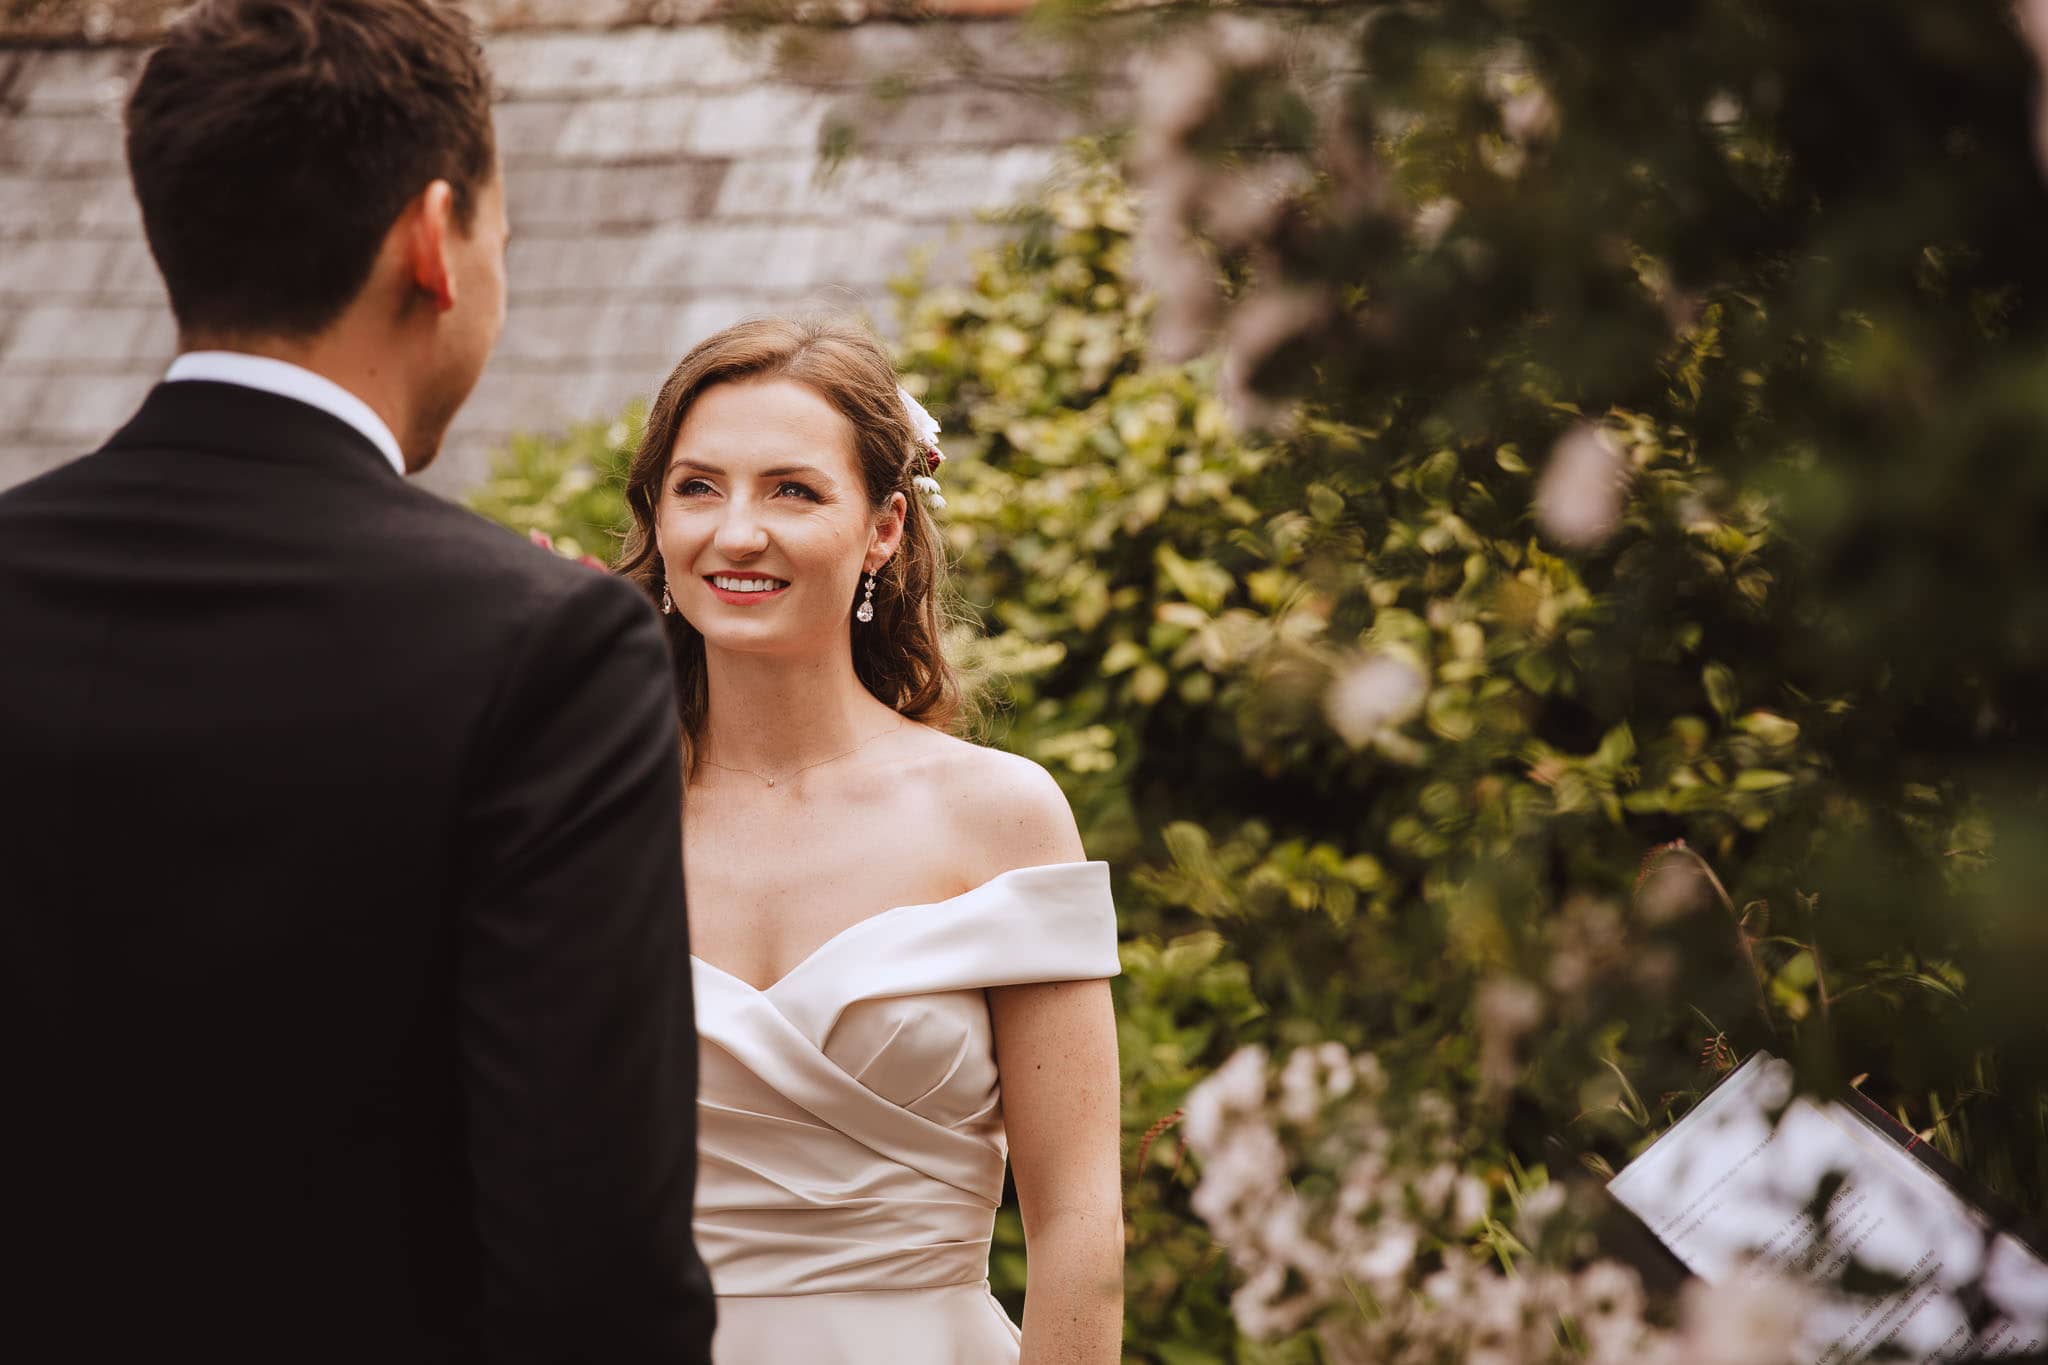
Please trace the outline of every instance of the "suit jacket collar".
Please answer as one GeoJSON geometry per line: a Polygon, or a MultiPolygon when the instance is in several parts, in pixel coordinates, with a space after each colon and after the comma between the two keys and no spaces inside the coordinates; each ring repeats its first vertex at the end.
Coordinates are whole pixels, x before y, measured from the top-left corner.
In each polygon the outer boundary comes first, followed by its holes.
{"type": "Polygon", "coordinates": [[[187,380],[156,385],[133,417],[107,443],[105,449],[185,449],[268,461],[360,467],[392,479],[400,477],[376,444],[351,424],[324,410],[298,400],[240,385],[206,380],[187,380]]]}
{"type": "Polygon", "coordinates": [[[395,436],[382,418],[366,401],[325,375],[274,357],[234,351],[186,351],[176,357],[164,376],[164,381],[209,380],[238,384],[302,401],[330,413],[353,426],[376,444],[401,477],[406,473],[405,460],[395,436]]]}

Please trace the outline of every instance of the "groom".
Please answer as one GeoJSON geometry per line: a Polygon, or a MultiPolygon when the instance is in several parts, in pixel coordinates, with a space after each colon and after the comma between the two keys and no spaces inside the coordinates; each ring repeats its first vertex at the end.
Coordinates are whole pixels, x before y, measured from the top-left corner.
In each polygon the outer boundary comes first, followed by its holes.
{"type": "Polygon", "coordinates": [[[403,482],[433,459],[503,320],[506,223],[485,66],[468,25],[436,0],[202,0],[149,59],[128,107],[128,159],[144,225],[180,327],[183,355],[104,449],[0,497],[0,1244],[8,1254],[0,1358],[25,1362],[696,1362],[707,1361],[714,1302],[691,1239],[697,1063],[681,877],[676,722],[667,652],[651,607],[627,584],[549,555],[403,482]]]}

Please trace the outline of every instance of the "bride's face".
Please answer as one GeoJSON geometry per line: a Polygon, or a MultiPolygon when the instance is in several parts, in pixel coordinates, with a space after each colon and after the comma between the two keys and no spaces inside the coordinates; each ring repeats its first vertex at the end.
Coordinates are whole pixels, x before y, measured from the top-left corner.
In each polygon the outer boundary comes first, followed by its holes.
{"type": "Polygon", "coordinates": [[[719,384],[700,394],[685,415],[668,465],[657,514],[657,542],[675,607],[704,637],[708,647],[750,651],[804,651],[846,634],[863,575],[886,562],[902,535],[904,502],[896,493],[879,513],[871,504],[857,466],[854,433],[847,420],[818,392],[792,380],[774,379],[719,384]]]}

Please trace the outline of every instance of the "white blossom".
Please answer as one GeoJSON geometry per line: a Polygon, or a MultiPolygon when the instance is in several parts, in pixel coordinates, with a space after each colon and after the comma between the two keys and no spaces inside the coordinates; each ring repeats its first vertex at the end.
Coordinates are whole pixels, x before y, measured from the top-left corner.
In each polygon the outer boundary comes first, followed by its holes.
{"type": "Polygon", "coordinates": [[[1580,895],[1567,899],[1550,926],[1551,954],[1546,970],[1546,982],[1558,997],[1572,997],[1584,989],[1594,978],[1613,972],[1625,959],[1629,949],[1627,930],[1622,910],[1612,901],[1580,895]]]}
{"type": "Polygon", "coordinates": [[[1282,1115],[1296,1125],[1305,1125],[1313,1119],[1321,1107],[1323,1096],[1319,1080],[1316,1055],[1308,1049],[1299,1049],[1290,1055],[1279,1076],[1280,1094],[1279,1108],[1282,1115]]]}
{"type": "Polygon", "coordinates": [[[1646,1300],[1639,1274],[1618,1262],[1602,1261],[1585,1268],[1572,1287],[1570,1311],[1588,1346],[1588,1355],[1594,1359],[1626,1359],[1641,1337],[1646,1300]]]}
{"type": "Polygon", "coordinates": [[[1146,152],[1158,152],[1164,143],[1180,139],[1195,130],[1214,111],[1221,87],[1221,78],[1215,62],[1197,41],[1186,41],[1144,54],[1136,70],[1137,122],[1146,152]]]}
{"type": "Polygon", "coordinates": [[[1345,742],[1355,748],[1366,748],[1419,713],[1427,696],[1428,678],[1418,661],[1404,649],[1384,648],[1370,651],[1339,671],[1325,697],[1325,712],[1332,726],[1345,742]]]}
{"type": "Polygon", "coordinates": [[[1316,1049],[1316,1055],[1322,1066],[1329,1096],[1333,1099],[1340,1099],[1349,1094],[1357,1083],[1358,1075],[1349,1051],[1340,1043],[1328,1041],[1316,1049]]]}
{"type": "Polygon", "coordinates": [[[1183,1130],[1191,1142],[1199,1146],[1219,1141],[1227,1116],[1261,1108],[1267,1092],[1267,1054],[1263,1048],[1252,1046],[1240,1049],[1222,1066],[1191,1090],[1184,1103],[1183,1130]]]}
{"type": "Polygon", "coordinates": [[[1300,159],[1267,157],[1204,177],[1200,187],[1201,211],[1208,236],[1226,248],[1252,246],[1270,237],[1288,208],[1314,181],[1308,165],[1300,159]]]}
{"type": "Polygon", "coordinates": [[[1416,1096],[1413,1102],[1414,1115],[1418,1125],[1426,1129],[1441,1130],[1450,1128],[1456,1120],[1456,1112],[1450,1101],[1442,1095],[1432,1091],[1426,1091],[1416,1096]]]}
{"type": "Polygon", "coordinates": [[[1522,1196],[1517,1221],[1517,1230],[1525,1241],[1533,1245],[1541,1240],[1543,1230],[1552,1218],[1564,1208],[1567,1196],[1566,1188],[1562,1184],[1548,1183],[1522,1196]]]}
{"type": "Polygon", "coordinates": [[[1321,290],[1297,286],[1274,286],[1259,290],[1230,310],[1223,337],[1224,361],[1217,382],[1222,397],[1241,428],[1256,429],[1272,426],[1284,416],[1284,410],[1265,400],[1253,385],[1254,378],[1274,352],[1324,324],[1331,314],[1330,298],[1321,290]]]}
{"type": "Polygon", "coordinates": [[[1411,220],[1411,230],[1417,243],[1426,250],[1432,250],[1440,244],[1461,212],[1461,206],[1457,200],[1447,197],[1437,197],[1424,203],[1417,208],[1411,220]]]}
{"type": "Polygon", "coordinates": [[[1718,91],[1708,99],[1702,111],[1702,118],[1708,125],[1716,127],[1727,127],[1738,123],[1744,115],[1741,101],[1731,91],[1718,91]]]}
{"type": "Polygon", "coordinates": [[[1653,926],[1665,925],[1710,905],[1712,892],[1705,872],[1692,858],[1680,856],[1667,856],[1660,859],[1643,878],[1635,903],[1644,923],[1653,926]]]}
{"type": "Polygon", "coordinates": [[[1133,272],[1154,301],[1149,351],[1164,363],[1178,363],[1203,353],[1213,338],[1221,301],[1218,268],[1185,227],[1185,217],[1195,192],[1193,170],[1181,165],[1166,165],[1143,177],[1139,196],[1141,205],[1140,226],[1133,243],[1133,272]]]}
{"type": "Polygon", "coordinates": [[[1469,1172],[1460,1171],[1454,1183],[1448,1211],[1448,1220],[1453,1230],[1468,1233],[1480,1228],[1486,1219],[1490,1202],[1490,1195],[1485,1183],[1469,1172]]]}
{"type": "Polygon", "coordinates": [[[1758,1274],[1726,1285],[1710,1286],[1697,1280],[1688,1284],[1684,1292],[1682,1318],[1688,1361],[1695,1365],[1789,1365],[1798,1358],[1802,1326],[1816,1304],[1812,1289],[1779,1276],[1758,1274]]]}
{"type": "Polygon", "coordinates": [[[1480,987],[1474,1000],[1480,1047],[1478,1066],[1482,1088],[1491,1095],[1500,1095],[1513,1087],[1520,1073],[1516,1057],[1521,1040],[1543,1019],[1543,997],[1532,985],[1518,978],[1502,976],[1490,979],[1480,987]]]}
{"type": "Polygon", "coordinates": [[[1501,106],[1503,130],[1517,143],[1526,144],[1545,140],[1555,132],[1558,118],[1554,103],[1541,87],[1532,86],[1507,99],[1501,106]]]}
{"type": "MultiPolygon", "coordinates": [[[[1442,1093],[1424,1091],[1404,1106],[1390,1104],[1378,1059],[1326,1043],[1291,1051],[1273,1072],[1263,1048],[1245,1047],[1190,1093],[1186,1104],[1188,1141],[1202,1172],[1192,1205],[1226,1249],[1239,1278],[1230,1303],[1238,1328],[1253,1339],[1270,1340],[1310,1328],[1335,1365],[1758,1365],[1785,1365],[1811,1303],[1809,1292],[1769,1281],[1688,1291],[1680,1330],[1663,1329],[1646,1320],[1647,1296],[1634,1270],[1606,1259],[1568,1270],[1529,1256],[1506,1275],[1467,1241],[1483,1223],[1489,1202],[1486,1183],[1466,1167],[1456,1140],[1459,1112],[1442,1093]],[[1336,1186],[1292,1182],[1303,1167],[1338,1175],[1336,1186]],[[1360,1313],[1362,1296],[1376,1308],[1360,1313]]],[[[1531,1243],[1566,1201],[1564,1186],[1548,1183],[1523,1197],[1519,1226],[1531,1243]]]]}
{"type": "Polygon", "coordinates": [[[1383,1285],[1401,1280],[1411,1273],[1420,1238],[1417,1229],[1405,1221],[1390,1217],[1381,1219],[1358,1248],[1347,1259],[1347,1271],[1354,1277],[1375,1285],[1383,1285]]]}
{"type": "Polygon", "coordinates": [[[905,388],[899,386],[898,393],[913,432],[914,443],[919,450],[936,449],[941,427],[918,400],[905,388]]]}
{"type": "Polygon", "coordinates": [[[1556,444],[1536,490],[1534,509],[1538,523],[1549,536],[1572,549],[1594,549],[1612,535],[1620,520],[1628,477],[1627,466],[1615,436],[1594,422],[1584,422],[1571,429],[1556,444]]]}

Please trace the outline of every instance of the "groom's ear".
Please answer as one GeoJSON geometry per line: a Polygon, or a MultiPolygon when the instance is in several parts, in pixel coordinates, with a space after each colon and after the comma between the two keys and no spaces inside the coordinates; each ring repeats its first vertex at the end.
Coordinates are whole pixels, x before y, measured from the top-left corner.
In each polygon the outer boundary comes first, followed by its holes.
{"type": "Polygon", "coordinates": [[[455,229],[453,190],[448,181],[438,179],[430,183],[410,205],[400,223],[408,275],[416,290],[431,299],[437,312],[448,313],[456,304],[456,283],[451,247],[455,229]]]}

